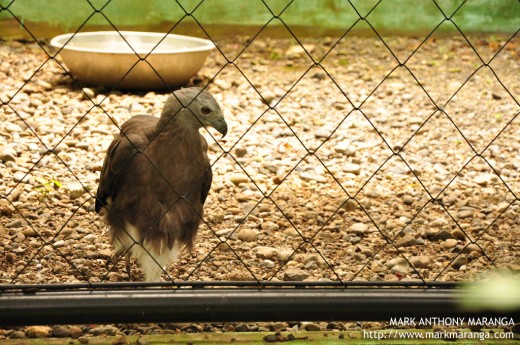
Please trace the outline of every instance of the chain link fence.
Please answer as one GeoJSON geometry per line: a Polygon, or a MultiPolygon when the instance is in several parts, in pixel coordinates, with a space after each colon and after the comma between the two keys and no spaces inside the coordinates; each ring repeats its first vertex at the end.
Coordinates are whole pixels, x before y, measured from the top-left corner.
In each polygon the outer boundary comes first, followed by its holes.
{"type": "MultiPolygon", "coordinates": [[[[495,268],[519,272],[519,168],[520,22],[516,32],[506,35],[469,35],[457,24],[466,7],[466,0],[450,10],[442,1],[431,1],[438,10],[439,23],[420,38],[385,36],[377,26],[381,0],[364,13],[351,1],[345,2],[358,18],[327,37],[312,37],[286,23],[284,17],[297,8],[292,0],[282,6],[261,1],[270,20],[245,34],[222,38],[215,26],[203,24],[196,18],[212,4],[204,0],[190,9],[177,0],[170,4],[184,14],[165,33],[183,33],[188,26],[194,35],[212,40],[217,48],[202,71],[189,83],[209,90],[222,103],[231,131],[223,141],[206,132],[209,141],[214,180],[193,254],[183,254],[179,262],[165,268],[162,285],[180,286],[189,284],[349,286],[355,284],[430,286],[448,281],[470,281],[495,268]]],[[[2,181],[0,215],[2,259],[0,263],[0,281],[4,289],[31,284],[74,284],[92,289],[108,282],[128,281],[123,260],[111,263],[113,253],[101,221],[93,209],[99,172],[106,148],[125,120],[138,113],[158,114],[171,90],[165,83],[165,92],[131,93],[82,85],[70,75],[56,51],[50,48],[35,27],[19,18],[16,0],[2,3],[0,11],[10,16],[33,40],[1,43],[3,85],[0,93],[2,181]]],[[[104,11],[112,1],[101,4],[85,0],[89,8],[84,21],[73,32],[86,31],[93,16],[102,17],[113,31],[121,30],[104,11]]]]}

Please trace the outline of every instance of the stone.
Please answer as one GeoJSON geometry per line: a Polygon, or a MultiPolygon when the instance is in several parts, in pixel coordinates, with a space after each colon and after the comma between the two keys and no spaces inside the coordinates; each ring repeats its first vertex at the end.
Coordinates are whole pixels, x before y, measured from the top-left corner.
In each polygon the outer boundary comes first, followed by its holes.
{"type": "Polygon", "coordinates": [[[69,334],[71,338],[75,339],[79,338],[82,334],[83,332],[81,328],[77,326],[68,326],[68,328],[69,334]]]}
{"type": "Polygon", "coordinates": [[[413,246],[417,244],[417,242],[416,238],[409,234],[408,234],[401,238],[396,241],[396,246],[399,247],[406,247],[413,246]]]}
{"type": "Polygon", "coordinates": [[[116,327],[109,325],[102,325],[91,329],[89,332],[90,333],[95,336],[104,335],[113,336],[117,333],[118,329],[116,327]]]}
{"type": "Polygon", "coordinates": [[[271,324],[269,328],[271,332],[272,331],[277,332],[286,331],[288,327],[288,324],[285,322],[275,322],[271,324]]]}
{"type": "Polygon", "coordinates": [[[316,174],[316,173],[305,172],[301,172],[300,174],[300,178],[304,181],[313,181],[321,183],[326,183],[329,181],[328,180],[325,176],[316,174]]]}
{"type": "Polygon", "coordinates": [[[399,281],[399,277],[398,277],[394,274],[386,274],[383,279],[384,279],[384,281],[392,282],[399,281]]]}
{"type": "Polygon", "coordinates": [[[326,127],[322,127],[317,129],[316,129],[314,133],[315,137],[318,138],[324,139],[329,137],[331,135],[331,131],[327,128],[326,127]]]}
{"type": "Polygon", "coordinates": [[[292,227],[287,227],[283,232],[286,236],[291,237],[300,237],[300,235],[296,229],[292,227]]]}
{"type": "Polygon", "coordinates": [[[284,276],[284,281],[302,281],[310,277],[310,273],[307,272],[300,269],[296,269],[290,268],[285,271],[284,276]]]}
{"type": "Polygon", "coordinates": [[[400,257],[397,257],[387,261],[386,266],[389,268],[391,268],[397,265],[401,265],[403,266],[408,265],[408,264],[404,258],[400,257]]]}
{"type": "Polygon", "coordinates": [[[26,328],[25,335],[29,338],[46,338],[51,336],[52,334],[52,330],[50,327],[44,326],[30,326],[26,328]]]}
{"type": "Polygon", "coordinates": [[[476,252],[480,254],[484,253],[483,252],[481,248],[475,243],[471,243],[467,245],[467,246],[462,249],[462,253],[467,253],[476,252]]]}
{"type": "Polygon", "coordinates": [[[54,241],[53,247],[58,248],[60,248],[66,246],[66,242],[63,240],[59,240],[55,242],[54,241]]]}
{"type": "Polygon", "coordinates": [[[65,188],[67,194],[69,198],[74,199],[76,199],[82,196],[86,191],[84,187],[78,182],[79,183],[71,183],[66,185],[65,188]]]}
{"type": "Polygon", "coordinates": [[[271,221],[266,221],[262,223],[261,228],[262,230],[271,231],[277,231],[280,229],[279,225],[271,221]]]}
{"type": "Polygon", "coordinates": [[[237,158],[242,158],[246,156],[248,152],[246,148],[244,147],[237,147],[235,150],[235,154],[237,158]]]}
{"type": "Polygon", "coordinates": [[[29,182],[30,175],[25,173],[26,172],[18,171],[13,174],[13,180],[18,183],[23,182],[21,183],[25,183],[29,182]]]}
{"type": "Polygon", "coordinates": [[[345,211],[350,212],[356,210],[358,207],[358,205],[356,201],[352,199],[350,199],[343,203],[342,207],[345,211]]]}
{"type": "Polygon", "coordinates": [[[14,123],[8,122],[6,124],[5,122],[4,129],[9,133],[21,133],[23,130],[20,126],[14,123]]]}
{"type": "Polygon", "coordinates": [[[466,256],[460,255],[451,263],[451,266],[456,269],[458,269],[465,265],[469,262],[468,258],[466,256]]]}
{"type": "Polygon", "coordinates": [[[473,181],[477,184],[484,187],[485,186],[492,183],[492,182],[497,180],[498,178],[495,174],[487,173],[483,173],[485,174],[480,174],[475,177],[473,181]]]}
{"type": "Polygon", "coordinates": [[[455,229],[451,231],[451,234],[455,239],[464,241],[466,238],[466,237],[463,231],[459,229],[455,229]]]}
{"type": "Polygon", "coordinates": [[[449,232],[445,230],[440,230],[442,231],[436,232],[433,236],[432,234],[431,238],[433,241],[438,241],[450,239],[453,239],[453,235],[449,232]]]}
{"type": "Polygon", "coordinates": [[[297,44],[298,45],[293,45],[288,48],[285,52],[285,54],[287,58],[292,59],[298,57],[304,56],[306,55],[306,51],[310,53],[314,50],[315,46],[311,44],[307,44],[302,47],[301,45],[297,44]]]}
{"type": "Polygon", "coordinates": [[[17,157],[17,153],[13,148],[6,146],[1,146],[0,149],[0,161],[6,162],[11,161],[15,162],[17,157]]]}
{"type": "Polygon", "coordinates": [[[350,226],[349,231],[356,235],[362,235],[368,232],[368,225],[367,225],[363,223],[355,223],[350,226]]]}
{"type": "Polygon", "coordinates": [[[278,335],[273,334],[269,334],[263,337],[263,341],[269,343],[279,342],[280,340],[278,335]]]}
{"type": "Polygon", "coordinates": [[[291,257],[293,255],[294,251],[290,249],[283,249],[279,251],[278,256],[279,260],[283,262],[284,262],[288,261],[291,257]]]}
{"type": "Polygon", "coordinates": [[[414,256],[410,258],[410,263],[416,268],[427,268],[431,265],[432,261],[431,257],[425,255],[422,255],[418,256],[414,256]]]}
{"type": "Polygon", "coordinates": [[[350,142],[344,141],[342,141],[335,146],[334,149],[337,153],[344,154],[348,156],[350,156],[354,155],[355,152],[352,147],[350,142]]]}
{"type": "Polygon", "coordinates": [[[248,328],[247,324],[241,323],[235,326],[235,330],[238,332],[249,332],[249,326],[248,328]]]}
{"type": "Polygon", "coordinates": [[[442,246],[446,249],[450,249],[456,247],[458,243],[457,240],[453,239],[446,239],[442,244],[442,246]]]}
{"type": "Polygon", "coordinates": [[[52,336],[58,338],[65,338],[70,337],[70,332],[68,327],[60,325],[57,325],[52,328],[52,336]]]}
{"type": "Polygon", "coordinates": [[[470,218],[474,217],[474,215],[476,211],[473,209],[462,209],[457,212],[457,214],[458,218],[462,218],[462,219],[466,218],[470,218]]]}
{"type": "Polygon", "coordinates": [[[321,330],[320,326],[314,323],[307,323],[302,327],[307,331],[319,331],[321,330]]]}
{"type": "Polygon", "coordinates": [[[243,174],[233,174],[230,178],[230,180],[233,184],[237,186],[242,183],[246,183],[250,181],[247,175],[243,174]]]}
{"type": "Polygon", "coordinates": [[[21,219],[15,219],[6,224],[5,227],[9,229],[18,228],[22,227],[24,225],[24,221],[21,219]]]}
{"type": "Polygon", "coordinates": [[[257,257],[261,259],[271,259],[269,260],[277,259],[279,255],[279,253],[277,249],[272,247],[256,247],[254,250],[257,257]]]}
{"type": "Polygon", "coordinates": [[[88,100],[90,99],[94,100],[94,99],[96,95],[94,91],[90,88],[82,88],[82,92],[83,98],[84,100],[88,100]]]}
{"type": "Polygon", "coordinates": [[[239,229],[238,236],[237,234],[239,240],[246,242],[252,242],[257,240],[258,238],[259,233],[258,230],[245,228],[240,230],[239,229]]]}
{"type": "Polygon", "coordinates": [[[342,170],[347,173],[350,173],[355,175],[359,175],[361,171],[361,166],[357,164],[351,163],[346,163],[342,165],[342,170]]]}

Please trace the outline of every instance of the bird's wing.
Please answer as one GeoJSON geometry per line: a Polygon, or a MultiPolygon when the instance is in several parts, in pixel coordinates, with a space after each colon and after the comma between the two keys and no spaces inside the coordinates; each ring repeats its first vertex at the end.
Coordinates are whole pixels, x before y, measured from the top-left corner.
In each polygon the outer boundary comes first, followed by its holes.
{"type": "Polygon", "coordinates": [[[143,115],[139,115],[133,117],[124,123],[121,128],[122,133],[118,135],[110,145],[108,149],[100,176],[100,180],[96,198],[95,209],[98,213],[108,204],[109,198],[113,199],[117,194],[125,177],[126,172],[130,170],[131,162],[135,155],[147,145],[150,139],[150,134],[151,130],[159,120],[153,116],[143,115]]]}
{"type": "MultiPolygon", "coordinates": [[[[209,163],[209,159],[207,159],[207,167],[205,167],[206,170],[203,179],[201,187],[201,203],[204,204],[207,198],[212,182],[212,177],[213,177],[211,165],[209,163]]],[[[205,154],[207,151],[208,145],[206,141],[202,135],[202,141],[203,147],[205,154]]]]}

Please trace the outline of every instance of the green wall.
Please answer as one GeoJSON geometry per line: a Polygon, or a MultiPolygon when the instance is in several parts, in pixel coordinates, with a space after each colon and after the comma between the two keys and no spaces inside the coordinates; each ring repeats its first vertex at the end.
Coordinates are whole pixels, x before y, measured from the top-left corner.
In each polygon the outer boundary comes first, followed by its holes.
{"type": "MultiPolygon", "coordinates": [[[[204,0],[199,7],[200,0],[111,0],[107,5],[107,0],[89,0],[96,9],[101,9],[113,24],[123,26],[155,26],[160,23],[170,23],[178,21],[184,14],[181,6],[191,13],[203,24],[249,25],[261,25],[273,17],[261,0],[204,0]]],[[[92,15],[94,10],[87,0],[16,0],[11,4],[12,0],[1,0],[0,21],[13,20],[11,12],[24,21],[44,24],[65,31],[69,31],[76,28],[92,15]]],[[[432,0],[383,0],[367,18],[378,29],[388,32],[411,33],[430,30],[443,19],[443,15],[432,0]]],[[[466,32],[515,32],[520,29],[520,0],[468,0],[452,19],[466,32]]],[[[295,0],[280,17],[289,25],[310,26],[327,29],[343,29],[348,27],[359,17],[347,0],[295,0]]],[[[435,0],[448,17],[463,1],[461,0],[435,0]]],[[[361,16],[365,16],[378,0],[351,0],[358,10],[361,16]]],[[[276,15],[291,1],[287,0],[265,0],[276,15]]],[[[100,14],[96,12],[88,21],[89,26],[106,26],[109,22],[100,14]]],[[[445,25],[444,30],[453,30],[453,25],[445,25]]]]}

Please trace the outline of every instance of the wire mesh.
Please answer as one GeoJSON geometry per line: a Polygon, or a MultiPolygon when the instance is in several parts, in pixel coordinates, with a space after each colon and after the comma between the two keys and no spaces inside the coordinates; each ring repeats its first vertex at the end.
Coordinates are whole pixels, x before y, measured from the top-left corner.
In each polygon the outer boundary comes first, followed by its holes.
{"type": "MultiPolygon", "coordinates": [[[[213,41],[217,48],[200,74],[190,82],[214,93],[228,114],[230,134],[222,141],[207,131],[214,178],[194,253],[183,255],[180,262],[165,268],[163,278],[171,285],[201,282],[246,282],[260,286],[295,281],[347,286],[362,282],[429,285],[444,281],[470,280],[494,267],[519,271],[518,175],[519,89],[519,32],[493,39],[469,35],[456,23],[467,5],[464,0],[455,9],[433,0],[439,16],[438,24],[423,38],[386,37],[377,26],[382,1],[375,2],[367,12],[350,0],[345,5],[358,16],[335,37],[319,38],[299,34],[285,19],[298,1],[274,4],[261,0],[268,20],[251,34],[223,40],[197,17],[212,4],[203,0],[191,9],[179,0],[169,4],[182,15],[164,33],[178,33],[188,24],[199,36],[213,41]],[[441,35],[448,25],[456,35],[441,35]],[[357,29],[366,33],[362,38],[354,34],[357,29]]],[[[13,47],[3,41],[2,54],[11,58],[1,72],[17,80],[0,91],[0,106],[4,133],[2,205],[0,211],[3,257],[0,282],[9,286],[17,284],[86,284],[96,289],[102,282],[129,280],[122,268],[122,252],[116,263],[102,224],[93,209],[100,163],[113,134],[119,133],[122,122],[138,112],[159,113],[166,96],[173,91],[147,59],[157,46],[142,58],[120,32],[122,38],[139,58],[126,75],[140,63],[146,63],[164,83],[167,92],[131,94],[112,89],[93,89],[74,80],[58,55],[16,11],[22,0],[13,0],[0,7],[27,32],[35,43],[13,47]],[[27,53],[36,57],[25,66],[27,53]]],[[[119,25],[105,13],[113,0],[100,4],[86,0],[85,18],[73,32],[84,32],[94,17],[101,18],[112,29],[120,33],[119,25]]]]}

